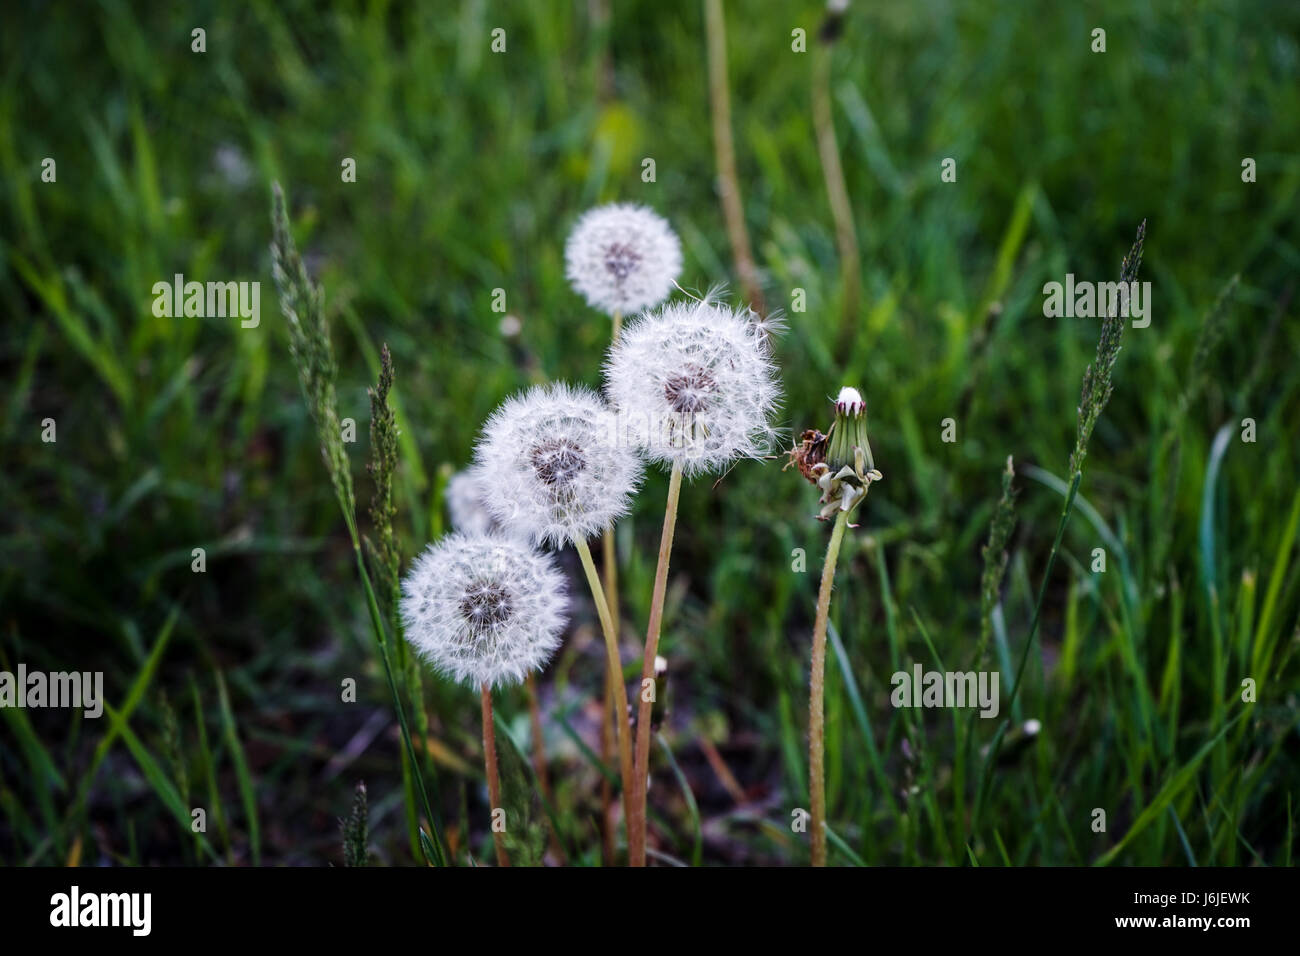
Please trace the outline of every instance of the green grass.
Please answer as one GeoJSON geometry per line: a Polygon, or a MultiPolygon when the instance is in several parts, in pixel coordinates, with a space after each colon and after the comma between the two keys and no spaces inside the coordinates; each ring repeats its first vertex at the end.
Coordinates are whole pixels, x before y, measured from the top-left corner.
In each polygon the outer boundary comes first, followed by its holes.
{"type": "MultiPolygon", "coordinates": [[[[570,222],[588,205],[613,199],[649,202],[683,236],[686,289],[736,281],[715,187],[702,4],[637,1],[596,25],[582,3],[349,4],[322,16],[303,3],[141,12],[122,2],[4,11],[0,97],[0,668],[104,670],[106,715],[0,709],[0,862],[342,864],[340,825],[364,779],[375,862],[424,863],[408,820],[403,748],[353,553],[299,388],[270,275],[270,182],[285,183],[296,242],[324,290],[338,363],[338,415],[356,419],[358,443],[346,446],[358,500],[369,501],[368,395],[386,342],[395,360],[397,542],[405,560],[443,530],[441,484],[468,459],[480,422],[504,396],[539,376],[595,384],[610,328],[566,287],[561,251],[570,222]],[[261,281],[261,324],[153,316],[151,286],[179,272],[189,279],[261,281]],[[499,287],[523,333],[507,341],[490,304],[499,287]],[[207,809],[207,834],[189,832],[191,807],[207,809]],[[507,53],[491,54],[489,31],[507,29],[507,53]],[[207,29],[207,53],[190,52],[193,27],[207,29]],[[357,183],[340,182],[343,157],[357,159],[357,183]],[[192,548],[206,548],[207,572],[190,572],[192,548]],[[45,156],[57,159],[57,183],[40,181],[45,156]],[[358,681],[358,703],[340,702],[347,677],[358,681]],[[56,419],[57,443],[40,441],[44,418],[56,419]]],[[[831,62],[832,108],[861,250],[862,316],[851,346],[835,345],[843,284],[809,106],[812,56],[790,52],[793,27],[815,36],[822,5],[727,4],[728,53],[740,187],[766,298],[789,322],[778,348],[790,432],[829,424],[829,399],[846,383],[864,391],[881,472],[839,563],[825,692],[830,861],[841,864],[1290,864],[1294,856],[1300,586],[1295,283],[1300,257],[1300,14],[1288,3],[946,4],[855,5],[831,62]],[[1043,583],[1063,501],[1083,371],[1096,350],[1098,321],[1042,317],[1045,281],[1113,280],[1143,218],[1154,321],[1125,333],[1111,400],[1097,425],[1054,569],[1043,583]],[[1017,462],[1017,518],[989,656],[1003,671],[1004,739],[988,762],[999,721],[889,706],[890,674],[910,666],[971,668],[980,637],[981,555],[1008,454],[1017,462]],[[1009,694],[1043,587],[1042,613],[1013,708],[1009,694]],[[1107,53],[1089,52],[1093,27],[1106,27],[1107,53]],[[939,181],[943,158],[957,159],[957,183],[939,181]],[[1258,182],[1240,181],[1245,156],[1257,160],[1258,182]],[[1107,572],[1091,572],[1095,547],[1107,549],[1107,572]]],[[[829,529],[815,520],[815,491],[771,460],[684,488],[664,624],[668,718],[652,754],[651,831],[662,860],[786,865],[807,861],[807,836],[791,833],[792,810],[806,806],[808,655],[819,563],[829,529]],[[711,742],[745,793],[738,805],[700,743],[711,742]]],[[[570,864],[597,864],[600,764],[592,710],[605,663],[592,607],[578,601],[571,635],[541,683],[558,837],[570,864]]],[[[422,675],[445,846],[456,862],[491,859],[474,695],[422,675]]],[[[644,632],[667,475],[653,475],[619,534],[627,662],[644,632]]],[[[497,697],[507,739],[528,747],[527,699],[521,689],[497,697]]]]}

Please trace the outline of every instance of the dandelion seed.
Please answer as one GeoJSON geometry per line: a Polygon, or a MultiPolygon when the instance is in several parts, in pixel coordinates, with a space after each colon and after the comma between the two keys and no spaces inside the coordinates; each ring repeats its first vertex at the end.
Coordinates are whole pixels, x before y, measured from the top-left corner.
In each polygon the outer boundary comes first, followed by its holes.
{"type": "Polygon", "coordinates": [[[502,686],[522,682],[528,673],[543,668],[558,646],[567,620],[564,578],[551,557],[534,550],[525,542],[507,536],[456,533],[427,548],[415,561],[403,582],[401,609],[407,640],[436,670],[456,681],[477,688],[502,686]]]}
{"type": "Polygon", "coordinates": [[[566,243],[566,276],[575,290],[585,298],[590,306],[611,315],[632,313],[659,304],[669,295],[682,268],[681,244],[667,221],[648,208],[634,204],[610,204],[589,210],[576,223],[566,243]]]}
{"type": "Polygon", "coordinates": [[[687,476],[718,471],[737,458],[759,458],[768,451],[775,433],[770,421],[780,402],[780,389],[766,331],[750,319],[748,311],[740,312],[706,298],[702,301],[670,304],[631,323],[608,355],[605,372],[607,395],[620,416],[620,428],[627,441],[641,447],[652,461],[681,465],[687,476]]]}
{"type": "Polygon", "coordinates": [[[596,393],[584,388],[556,383],[533,388],[504,402],[487,421],[476,454],[472,474],[482,490],[484,504],[491,518],[504,529],[530,537],[533,541],[557,546],[583,541],[597,534],[627,512],[644,468],[635,448],[618,441],[617,418],[596,393]]]}

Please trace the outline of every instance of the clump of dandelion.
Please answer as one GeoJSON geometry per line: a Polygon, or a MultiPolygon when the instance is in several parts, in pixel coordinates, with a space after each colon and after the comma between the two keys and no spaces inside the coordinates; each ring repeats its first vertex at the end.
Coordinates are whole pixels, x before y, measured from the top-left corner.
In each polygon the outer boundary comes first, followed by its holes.
{"type": "MultiPolygon", "coordinates": [[[[401,612],[407,639],[415,650],[438,671],[453,680],[479,689],[482,705],[485,764],[493,811],[501,805],[490,692],[495,687],[519,683],[530,673],[543,667],[557,648],[568,617],[564,580],[552,557],[536,551],[522,540],[503,536],[455,532],[425,550],[416,560],[402,583],[401,612]]],[[[502,835],[493,830],[499,865],[508,865],[502,835]]]]}
{"type": "Polygon", "coordinates": [[[632,784],[631,744],[626,691],[623,681],[617,631],[587,541],[626,513],[644,472],[637,449],[618,440],[617,418],[600,397],[588,389],[555,383],[533,388],[504,402],[488,420],[476,450],[472,475],[483,491],[485,505],[493,520],[504,529],[553,546],[572,544],[580,556],[605,638],[608,660],[608,678],[614,690],[625,801],[632,784]]]}
{"type": "Polygon", "coordinates": [[[866,498],[870,485],[883,477],[875,466],[868,439],[866,402],[856,388],[843,387],[835,402],[835,418],[828,432],[808,430],[790,453],[790,464],[797,465],[801,473],[822,491],[819,520],[835,519],[823,567],[815,615],[811,660],[809,726],[811,861],[813,866],[824,866],[826,861],[824,734],[824,683],[826,640],[834,575],[846,527],[850,527],[849,516],[866,498]]]}
{"type": "Polygon", "coordinates": [[[647,207],[629,203],[616,203],[593,208],[581,216],[570,233],[565,250],[566,276],[573,288],[584,297],[590,306],[614,317],[630,314],[658,304],[668,297],[682,268],[682,254],[678,238],[666,220],[647,207]]]}
{"type": "MultiPolygon", "coordinates": [[[[668,223],[650,209],[633,204],[611,204],[589,210],[574,225],[565,248],[566,275],[575,290],[593,307],[609,314],[612,321],[611,342],[619,342],[624,314],[656,305],[670,295],[682,267],[680,241],[668,223]]],[[[617,556],[613,524],[603,534],[604,585],[615,633],[620,633],[617,556]]],[[[607,756],[608,727],[602,734],[602,757],[607,756]]],[[[606,711],[612,691],[607,684],[605,706],[606,711]]],[[[607,805],[602,819],[610,818],[607,805]]]]}
{"type": "MultiPolygon", "coordinates": [[[[761,326],[750,311],[734,310],[707,297],[698,302],[672,303],[631,323],[611,350],[605,365],[606,393],[618,413],[621,441],[639,446],[650,460],[670,465],[670,481],[643,658],[642,687],[653,681],[682,476],[720,472],[738,459],[762,457],[775,434],[772,421],[782,395],[770,349],[772,325],[761,326]]],[[[643,693],[638,707],[634,802],[629,820],[629,855],[632,866],[645,865],[646,795],[653,698],[643,693]]]]}

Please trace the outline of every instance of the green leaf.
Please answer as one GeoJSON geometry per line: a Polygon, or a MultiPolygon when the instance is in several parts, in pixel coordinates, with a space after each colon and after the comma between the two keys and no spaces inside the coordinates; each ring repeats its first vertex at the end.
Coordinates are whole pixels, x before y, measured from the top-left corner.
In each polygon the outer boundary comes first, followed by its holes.
{"type": "Polygon", "coordinates": [[[513,866],[541,866],[544,857],[547,838],[546,823],[538,789],[534,784],[528,763],[511,734],[500,719],[495,719],[499,774],[501,782],[501,799],[506,815],[506,827],[504,840],[510,861],[513,866]]]}
{"type": "Polygon", "coordinates": [[[261,858],[260,829],[255,795],[251,777],[237,731],[235,720],[233,716],[223,675],[220,671],[216,671],[220,709],[224,733],[235,767],[240,794],[249,830],[249,839],[253,864],[259,867],[261,858]]]}

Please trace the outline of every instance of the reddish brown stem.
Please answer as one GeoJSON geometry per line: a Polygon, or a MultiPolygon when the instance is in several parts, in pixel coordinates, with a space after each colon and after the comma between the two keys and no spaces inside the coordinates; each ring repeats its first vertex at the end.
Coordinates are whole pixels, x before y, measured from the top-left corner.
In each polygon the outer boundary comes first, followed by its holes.
{"type": "Polygon", "coordinates": [[[498,864],[501,868],[510,866],[504,843],[504,833],[497,828],[495,816],[497,810],[501,808],[500,785],[496,751],[491,692],[487,684],[482,684],[481,689],[481,698],[485,767],[489,792],[491,826],[498,864]]]}
{"type": "Polygon", "coordinates": [[[638,690],[638,709],[632,795],[629,818],[629,866],[645,866],[647,795],[653,697],[648,691],[654,687],[655,671],[669,566],[675,527],[683,468],[679,462],[674,464],[671,475],[651,604],[643,662],[642,680],[638,690]]]}

